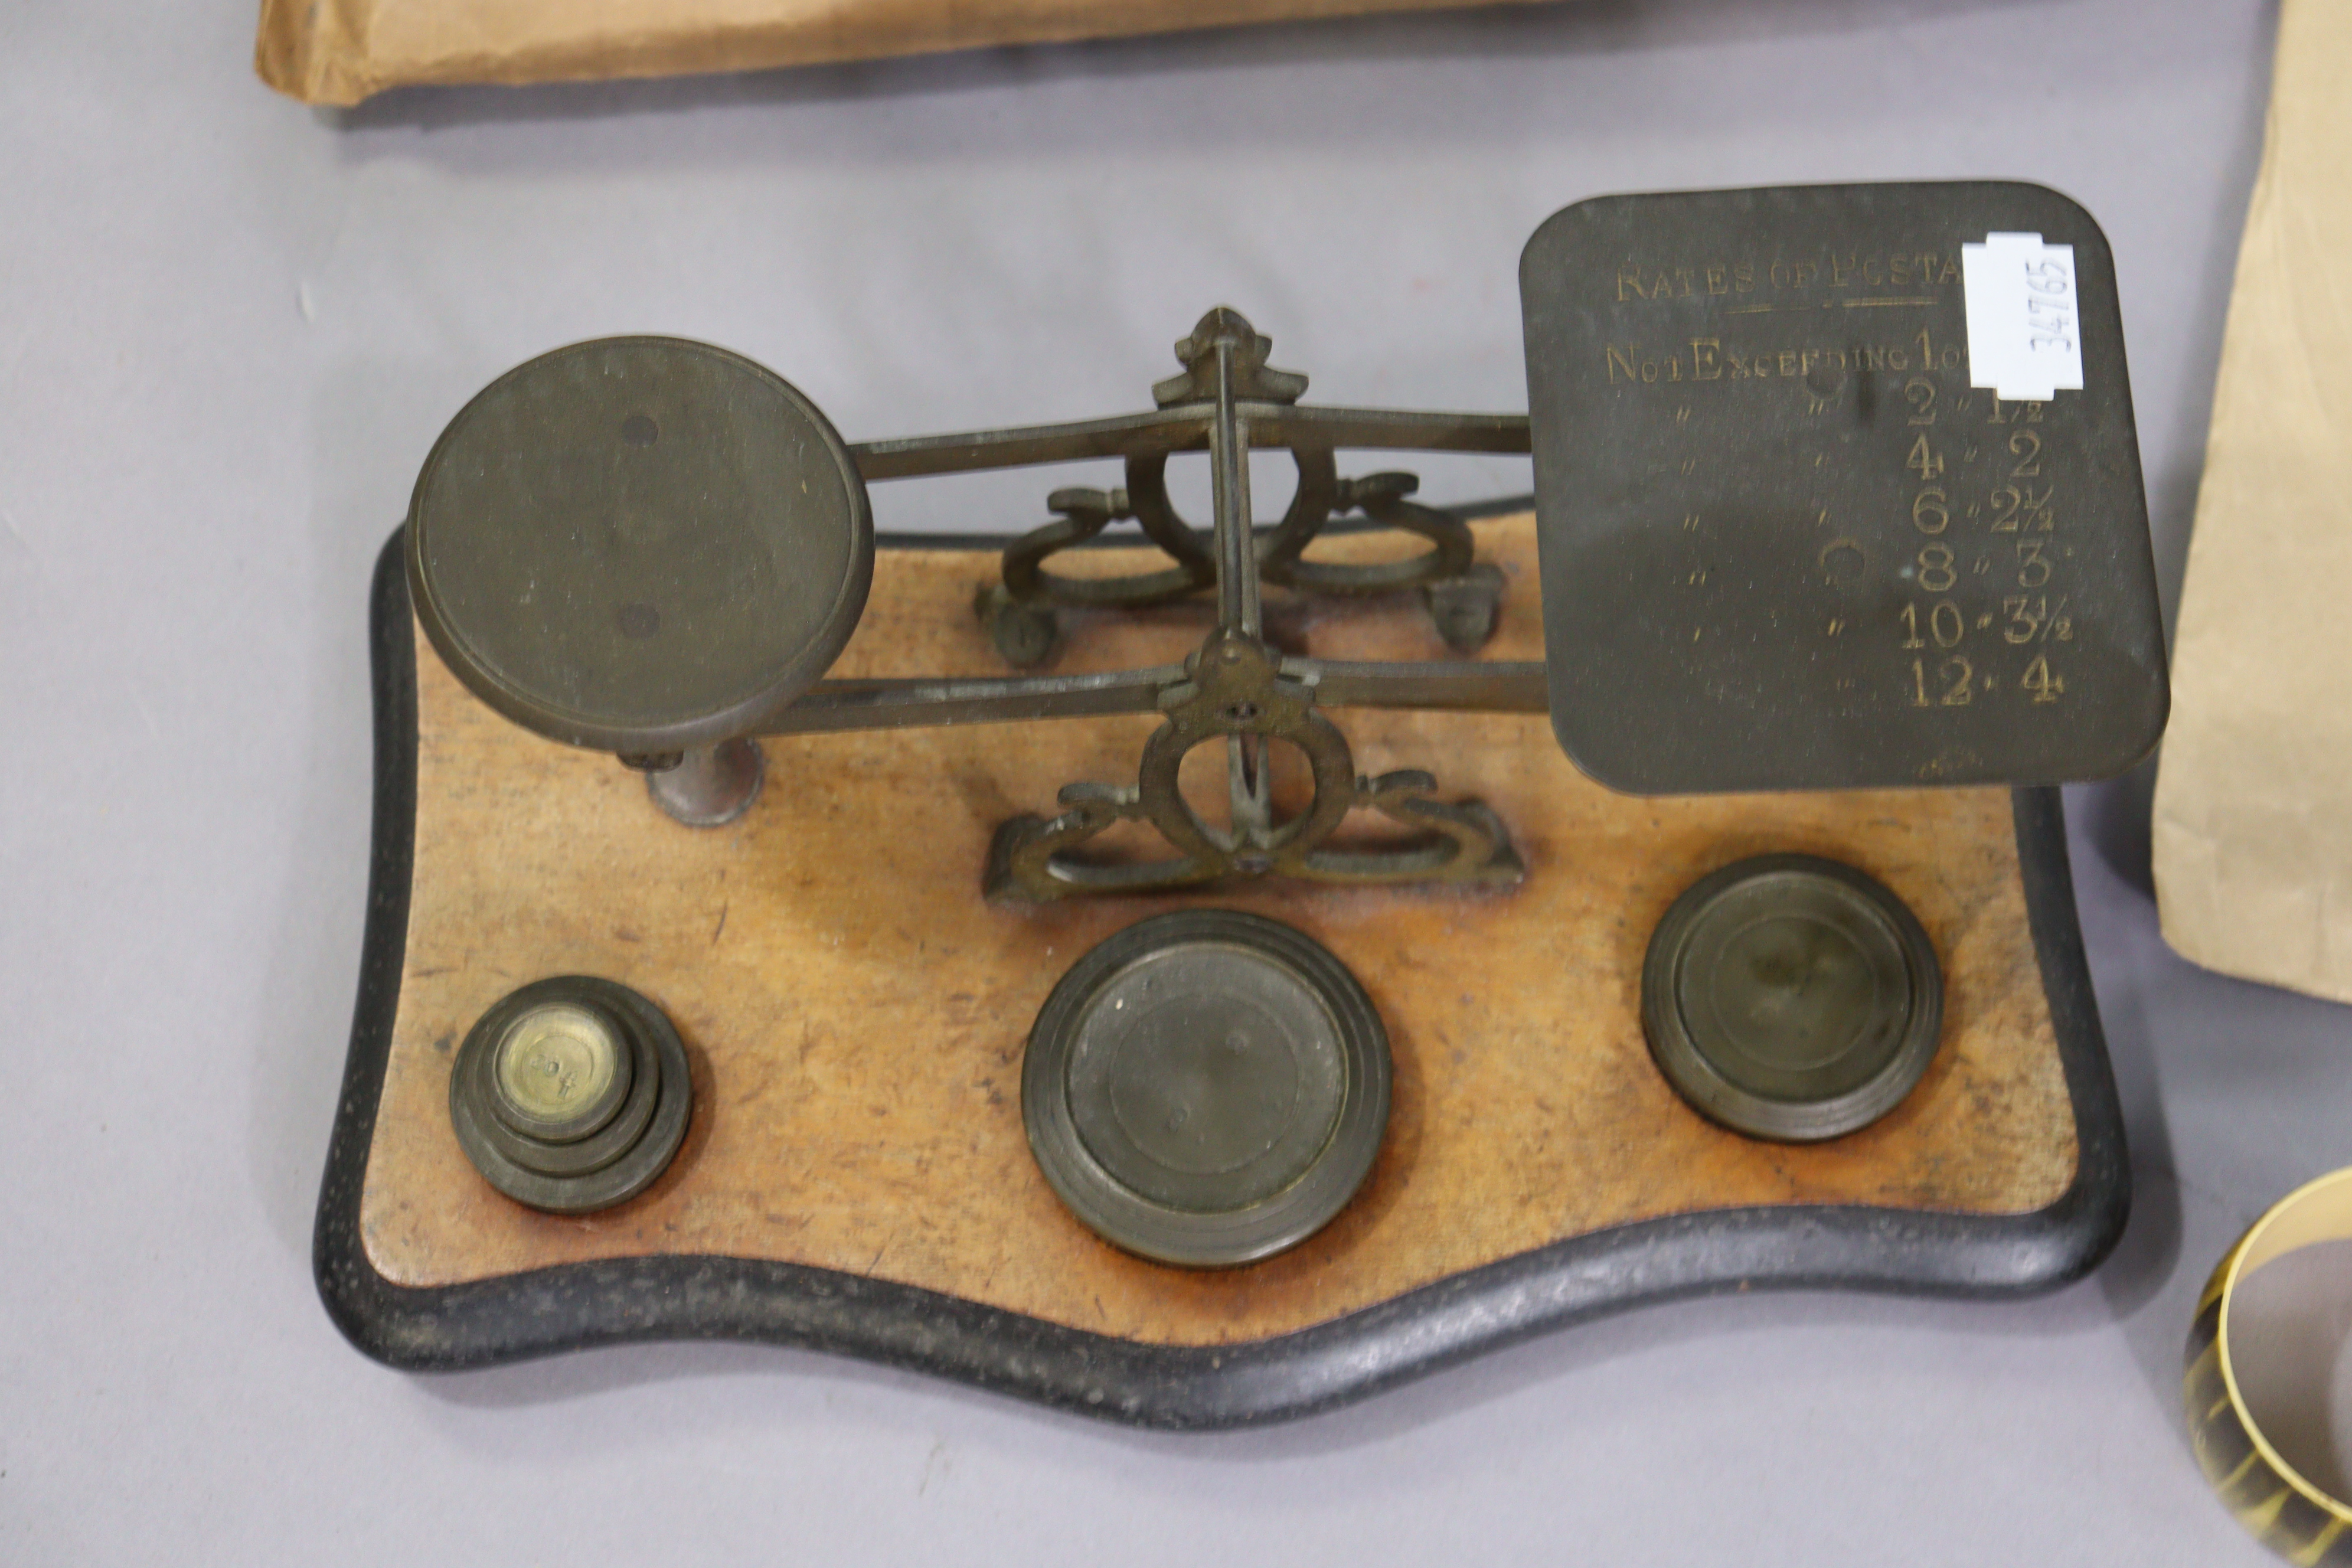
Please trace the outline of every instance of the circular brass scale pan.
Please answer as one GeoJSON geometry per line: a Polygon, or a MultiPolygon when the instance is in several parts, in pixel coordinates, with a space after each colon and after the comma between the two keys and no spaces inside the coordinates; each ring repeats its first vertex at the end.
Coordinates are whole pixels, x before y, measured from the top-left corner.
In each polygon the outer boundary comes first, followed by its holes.
{"type": "Polygon", "coordinates": [[[427,458],[414,493],[407,531],[407,569],[417,615],[444,660],[480,699],[510,719],[557,740],[635,756],[680,752],[749,733],[821,677],[853,631],[869,589],[875,544],[866,489],[845,446],[817,407],[787,383],[743,356],[685,340],[635,337],[578,343],[528,362],[493,383],[459,411],[427,458]]]}
{"type": "Polygon", "coordinates": [[[1049,1184],[1077,1217],[1112,1244],[1153,1259],[1190,1267],[1234,1267],[1277,1253],[1315,1234],[1344,1207],[1372,1168],[1389,1116],[1391,1064],[1385,1029],[1364,991],[1335,956],[1302,933],[1270,920],[1233,910],[1182,910],[1149,919],[1113,936],[1079,960],[1052,992],[1033,1029],[1023,1070],[1024,1113],[1032,1149],[1049,1184]]]}
{"type": "Polygon", "coordinates": [[[630,988],[592,976],[561,976],[528,984],[491,1006],[469,1031],[454,1061],[448,1102],[453,1130],[469,1159],[492,1186],[519,1202],[551,1212],[583,1213],[614,1205],[643,1191],[667,1168],[682,1141],[691,1109],[690,1074],[682,1042],[660,1008],[630,988]]]}
{"type": "Polygon", "coordinates": [[[1745,860],[1714,872],[1685,891],[1660,922],[1648,948],[1643,980],[1643,1020],[1654,1059],[1679,1093],[1706,1115],[1743,1133],[1790,1142],[1822,1141],[1856,1131],[1887,1113],[1918,1083],[1936,1050],[1941,1028],[1941,975],[1931,942],[1910,910],[1886,888],[1850,867],[1808,855],[1773,855],[1745,860]]]}

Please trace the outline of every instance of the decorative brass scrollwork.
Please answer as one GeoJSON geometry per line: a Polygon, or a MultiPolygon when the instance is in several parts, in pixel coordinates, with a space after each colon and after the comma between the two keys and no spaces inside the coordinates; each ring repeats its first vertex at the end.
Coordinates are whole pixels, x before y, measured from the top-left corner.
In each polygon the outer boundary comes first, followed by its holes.
{"type": "Polygon", "coordinates": [[[1360,777],[1349,742],[1325,711],[1338,707],[1542,714],[1549,704],[1545,667],[1531,661],[1348,662],[1287,655],[1265,637],[1259,590],[1267,582],[1303,594],[1363,595],[1418,588],[1448,643],[1466,651],[1486,642],[1499,609],[1502,574],[1474,558],[1475,537],[1462,519],[1411,500],[1418,481],[1404,472],[1341,479],[1333,455],[1341,448],[1517,453],[1528,449],[1525,416],[1360,410],[1300,405],[1307,378],[1266,365],[1270,343],[1234,310],[1215,309],[1176,348],[1182,373],[1155,386],[1156,410],[1067,426],[1024,427],[865,444],[853,452],[870,480],[1066,461],[1122,459],[1128,483],[1115,489],[1058,489],[1048,499],[1056,518],[1004,550],[1000,581],[982,588],[976,607],[1003,658],[1024,669],[1051,657],[1059,608],[1126,611],[1213,592],[1217,627],[1184,664],[1089,673],[824,679],[765,721],[765,733],[1158,714],[1131,786],[1084,781],[1062,788],[1057,816],[1020,816],[999,826],[982,879],[991,898],[1034,900],[1183,888],[1229,877],[1278,875],[1324,882],[1513,885],[1524,873],[1502,821],[1480,802],[1438,800],[1434,776],[1414,769],[1360,777]],[[1158,569],[1110,577],[1055,574],[1048,562],[1129,521],[1168,558],[1158,569]],[[1305,552],[1332,519],[1346,516],[1421,538],[1426,547],[1404,559],[1361,565],[1307,559],[1305,552]],[[1299,473],[1297,492],[1279,521],[1259,528],[1250,508],[1248,458],[1253,449],[1289,451],[1299,473]],[[1226,751],[1227,826],[1204,821],[1179,788],[1185,754],[1213,742],[1226,751]],[[1210,458],[1213,519],[1204,530],[1181,518],[1167,494],[1169,456],[1199,450],[1210,458]],[[1312,794],[1288,816],[1277,815],[1270,762],[1279,742],[1304,755],[1312,794]],[[1150,858],[1113,858],[1097,838],[1124,822],[1150,826],[1167,847],[1150,858]],[[1361,808],[1410,831],[1376,841],[1344,842],[1341,825],[1361,808]]]}
{"type": "Polygon", "coordinates": [[[1049,900],[1076,893],[1158,891],[1239,875],[1276,874],[1318,881],[1367,883],[1431,881],[1503,886],[1521,880],[1525,868],[1499,819],[1481,803],[1440,803],[1433,776],[1415,769],[1360,778],[1344,733],[1317,710],[1312,687],[1286,677],[1264,644],[1241,633],[1220,628],[1186,664],[1186,679],[1160,694],[1164,721],[1146,743],[1134,787],[1077,782],[1059,792],[1064,813],[1049,820],[1027,815],[1001,824],[992,844],[983,889],[991,898],[1049,900]],[[1221,828],[1202,820],[1178,785],[1181,762],[1195,746],[1222,737],[1230,746],[1233,825],[1221,828]],[[1306,808],[1285,822],[1273,817],[1266,747],[1276,740],[1296,745],[1306,757],[1314,792],[1306,808]],[[1147,822],[1176,850],[1174,856],[1147,860],[1095,860],[1076,851],[1122,820],[1147,822]],[[1328,844],[1349,812],[1368,807],[1420,832],[1402,845],[1349,848],[1328,844]]]}
{"type": "MultiPolygon", "coordinates": [[[[1452,514],[1412,500],[1420,481],[1411,473],[1386,471],[1354,479],[1339,477],[1334,445],[1296,434],[1281,443],[1297,467],[1297,489],[1283,518],[1268,529],[1252,530],[1251,549],[1261,581],[1310,595],[1360,595],[1420,589],[1449,645],[1472,651],[1491,636],[1501,589],[1500,575],[1475,565],[1471,531],[1452,514]],[[1429,541],[1429,547],[1402,560],[1358,564],[1307,560],[1304,552],[1328,524],[1350,518],[1429,541]]],[[[1024,668],[1045,661],[1057,639],[1055,608],[1134,609],[1161,605],[1213,588],[1219,577],[1209,531],[1196,527],[1179,514],[1167,491],[1167,449],[1128,453],[1125,486],[1110,490],[1072,487],[1053,491],[1046,504],[1058,519],[1016,540],[1003,553],[1001,584],[983,591],[976,607],[1007,661],[1024,668]],[[1131,521],[1171,561],[1163,569],[1108,577],[1057,574],[1044,564],[1055,554],[1096,540],[1111,523],[1131,521]]],[[[1306,375],[1269,368],[1264,362],[1272,344],[1236,312],[1220,308],[1175,346],[1186,373],[1156,384],[1154,396],[1162,410],[1214,401],[1214,361],[1219,342],[1241,345],[1232,357],[1232,401],[1278,407],[1294,406],[1308,384],[1306,375]]]]}

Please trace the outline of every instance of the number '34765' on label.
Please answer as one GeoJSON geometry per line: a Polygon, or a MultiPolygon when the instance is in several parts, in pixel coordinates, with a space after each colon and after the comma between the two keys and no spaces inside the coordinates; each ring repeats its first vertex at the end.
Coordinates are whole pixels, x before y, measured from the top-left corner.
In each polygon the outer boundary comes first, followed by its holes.
{"type": "Polygon", "coordinates": [[[1961,246],[1971,386],[1990,388],[2002,400],[2049,402],[2058,389],[2083,389],[2081,331],[2074,248],[2071,245],[2045,245],[2040,233],[1993,232],[1982,243],[1961,246]]]}

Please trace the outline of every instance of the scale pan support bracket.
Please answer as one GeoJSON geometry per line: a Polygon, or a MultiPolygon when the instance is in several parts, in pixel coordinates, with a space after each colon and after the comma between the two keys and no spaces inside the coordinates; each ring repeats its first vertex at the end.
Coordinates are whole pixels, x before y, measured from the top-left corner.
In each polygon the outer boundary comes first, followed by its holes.
{"type": "Polygon", "coordinates": [[[2153,749],[2169,704],[2161,622],[2110,250],[2096,223],[2071,199],[2029,183],[1967,182],[1799,187],[1598,197],[1557,213],[1529,240],[1521,267],[1550,709],[1559,742],[1576,764],[1612,789],[1643,794],[2061,783],[2115,775],[2153,749]]]}

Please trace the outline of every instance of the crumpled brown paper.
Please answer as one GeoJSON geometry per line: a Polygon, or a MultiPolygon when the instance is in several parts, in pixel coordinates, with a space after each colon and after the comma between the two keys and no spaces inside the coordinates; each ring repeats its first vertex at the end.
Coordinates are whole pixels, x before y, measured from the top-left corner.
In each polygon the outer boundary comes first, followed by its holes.
{"type": "Polygon", "coordinates": [[[520,83],[748,69],[975,47],[1484,3],[1492,0],[263,0],[256,58],[257,70],[268,85],[307,102],[348,106],[391,87],[426,83],[520,83]]]}
{"type": "Polygon", "coordinates": [[[2153,828],[2154,867],[2164,935],[2179,953],[2213,970],[2352,1002],[2352,7],[2336,0],[2288,0],[2282,20],[2265,153],[2241,249],[2176,639],[2171,722],[2159,765],[2153,828]]]}

